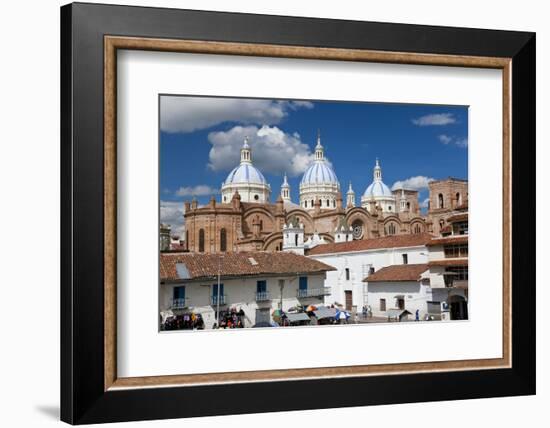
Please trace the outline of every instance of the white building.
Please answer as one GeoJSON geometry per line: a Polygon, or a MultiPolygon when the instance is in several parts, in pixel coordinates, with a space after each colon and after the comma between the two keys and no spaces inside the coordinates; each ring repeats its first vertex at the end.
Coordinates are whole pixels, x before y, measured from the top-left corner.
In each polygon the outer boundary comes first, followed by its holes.
{"type": "Polygon", "coordinates": [[[280,309],[285,312],[291,307],[322,304],[324,296],[331,293],[324,284],[326,274],[332,267],[318,261],[290,252],[252,252],[219,254],[189,253],[161,253],[160,315],[169,313],[174,315],[201,314],[207,329],[212,328],[218,322],[217,309],[221,316],[232,309],[244,312],[244,327],[251,327],[260,322],[273,322],[273,311],[280,309]]]}
{"type": "Polygon", "coordinates": [[[429,278],[432,289],[443,289],[447,296],[443,300],[450,319],[468,319],[468,250],[468,213],[461,213],[448,218],[449,227],[443,236],[432,239],[428,245],[429,255],[429,278]]]}
{"type": "Polygon", "coordinates": [[[320,204],[320,209],[334,209],[340,192],[340,184],[334,171],[325,158],[324,153],[324,149],[321,143],[320,135],[318,135],[317,142],[315,149],[314,161],[306,171],[303,176],[300,185],[300,206],[309,211],[315,209],[315,204],[320,204]]]}
{"type": "Polygon", "coordinates": [[[331,291],[330,295],[325,297],[325,304],[332,304],[336,303],[345,305],[347,310],[352,310],[354,305],[360,312],[364,306],[370,305],[366,284],[362,281],[371,274],[387,266],[402,264],[426,264],[428,260],[428,250],[426,244],[431,241],[432,236],[428,234],[410,234],[363,240],[356,240],[320,245],[306,251],[306,255],[336,268],[336,270],[328,272],[325,284],[331,291]]]}
{"type": "Polygon", "coordinates": [[[446,289],[432,288],[430,284],[428,264],[393,265],[385,267],[365,278],[367,288],[369,305],[374,317],[388,317],[390,314],[405,310],[412,315],[411,319],[415,319],[418,310],[419,320],[424,320],[428,316],[438,320],[441,319],[441,302],[447,298],[446,289]]]}
{"type": "Polygon", "coordinates": [[[271,189],[264,176],[252,163],[252,152],[246,136],[241,151],[240,164],[230,172],[221,187],[221,203],[230,203],[235,192],[239,193],[242,202],[264,203],[268,203],[270,200],[271,189]]]}

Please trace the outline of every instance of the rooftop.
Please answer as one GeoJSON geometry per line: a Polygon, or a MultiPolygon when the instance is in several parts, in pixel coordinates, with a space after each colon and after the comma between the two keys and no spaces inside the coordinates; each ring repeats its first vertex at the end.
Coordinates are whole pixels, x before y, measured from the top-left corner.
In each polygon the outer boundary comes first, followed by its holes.
{"type": "Polygon", "coordinates": [[[218,277],[218,270],[223,278],[231,277],[252,276],[267,274],[305,274],[322,273],[328,271],[335,270],[333,267],[313,259],[290,252],[241,252],[237,253],[212,254],[196,253],[160,253],[160,272],[161,280],[189,280],[218,277]]]}
{"type": "Polygon", "coordinates": [[[420,275],[428,269],[428,264],[403,264],[401,265],[394,265],[385,267],[370,275],[363,280],[363,282],[373,282],[406,281],[417,281],[420,279],[420,275]]]}
{"type": "Polygon", "coordinates": [[[334,243],[318,245],[307,252],[308,256],[327,254],[352,252],[372,250],[388,248],[395,248],[421,246],[425,245],[433,239],[433,236],[427,233],[413,234],[387,236],[387,237],[348,241],[349,242],[334,243]]]}
{"type": "Polygon", "coordinates": [[[453,236],[433,238],[425,245],[430,246],[444,245],[453,244],[468,244],[468,235],[451,235],[453,236]]]}

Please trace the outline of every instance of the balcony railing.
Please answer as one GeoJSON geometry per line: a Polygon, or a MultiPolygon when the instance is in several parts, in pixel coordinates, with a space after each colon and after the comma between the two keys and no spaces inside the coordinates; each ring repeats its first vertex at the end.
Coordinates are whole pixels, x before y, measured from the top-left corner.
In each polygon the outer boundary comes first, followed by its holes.
{"type": "Polygon", "coordinates": [[[187,307],[188,303],[187,299],[185,298],[178,298],[176,299],[172,299],[171,304],[171,309],[183,309],[187,307]]]}
{"type": "Polygon", "coordinates": [[[297,293],[297,297],[299,298],[316,297],[320,297],[330,295],[330,287],[321,287],[323,288],[309,289],[299,289],[297,293]]]}
{"type": "MultiPolygon", "coordinates": [[[[218,295],[215,295],[210,297],[210,304],[213,305],[217,305],[218,303],[218,295]]],[[[220,296],[219,294],[219,305],[225,305],[226,303],[226,295],[221,294],[220,296]]]]}
{"type": "Polygon", "coordinates": [[[268,292],[258,292],[257,291],[255,300],[258,302],[271,300],[270,296],[268,292]]]}

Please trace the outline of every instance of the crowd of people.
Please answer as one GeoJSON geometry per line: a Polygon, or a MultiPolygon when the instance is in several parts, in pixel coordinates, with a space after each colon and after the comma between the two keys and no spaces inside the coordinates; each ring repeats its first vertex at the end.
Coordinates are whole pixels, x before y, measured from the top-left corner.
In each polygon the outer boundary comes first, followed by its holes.
{"type": "Polygon", "coordinates": [[[164,323],[161,323],[161,330],[201,330],[205,328],[204,321],[201,314],[189,313],[191,314],[186,314],[168,317],[164,323]]]}

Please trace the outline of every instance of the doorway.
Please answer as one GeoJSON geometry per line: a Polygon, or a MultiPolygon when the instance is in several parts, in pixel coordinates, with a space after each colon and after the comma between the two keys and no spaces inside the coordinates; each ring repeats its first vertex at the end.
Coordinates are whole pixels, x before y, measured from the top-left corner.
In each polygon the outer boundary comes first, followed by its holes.
{"type": "Polygon", "coordinates": [[[353,295],[351,290],[345,290],[345,308],[347,311],[351,311],[352,310],[353,300],[353,295]]]}

